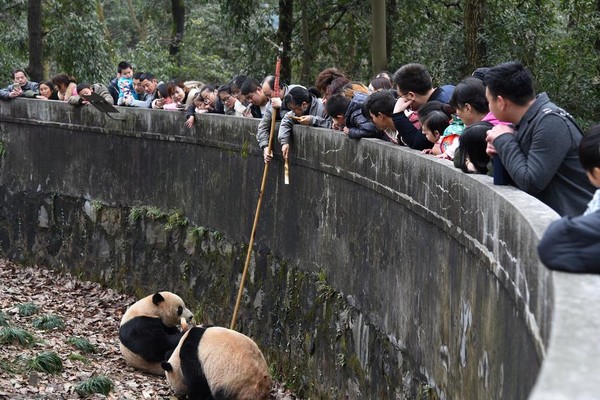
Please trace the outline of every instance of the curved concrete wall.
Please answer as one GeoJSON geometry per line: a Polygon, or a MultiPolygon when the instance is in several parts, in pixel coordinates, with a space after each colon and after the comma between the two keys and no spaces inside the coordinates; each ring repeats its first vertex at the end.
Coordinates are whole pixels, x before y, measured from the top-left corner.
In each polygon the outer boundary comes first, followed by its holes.
{"type": "MultiPolygon", "coordinates": [[[[353,316],[346,323],[357,361],[352,370],[362,377],[340,381],[335,371],[309,369],[324,388],[336,382],[350,398],[402,398],[394,366],[400,369],[408,363],[445,399],[524,399],[531,393],[544,357],[548,358],[532,398],[592,398],[597,362],[589,357],[600,352],[592,343],[600,329],[589,321],[587,296],[598,298],[600,283],[595,277],[551,274],[538,262],[535,247],[546,225],[557,215],[539,201],[513,188],[492,186],[490,177],[465,175],[446,162],[377,141],[353,141],[334,131],[297,127],[294,137],[290,185],[284,185],[280,162],[272,163],[256,240],[257,254],[271,254],[307,273],[324,273],[331,288],[344,300],[353,316]],[[391,345],[392,362],[380,363],[372,343],[384,339],[391,345]],[[577,333],[577,341],[570,340],[570,332],[577,333]],[[568,364],[569,374],[559,373],[568,364]]],[[[254,214],[262,170],[261,156],[254,139],[257,121],[220,116],[202,115],[195,130],[185,130],[180,113],[128,109],[111,119],[90,107],[74,108],[62,103],[21,99],[0,103],[0,133],[4,148],[0,181],[5,201],[16,194],[25,198],[52,194],[117,206],[153,205],[165,209],[183,209],[191,222],[225,233],[232,243],[247,243],[254,214]]],[[[0,234],[5,252],[18,259],[34,247],[23,234],[0,234]]],[[[19,217],[5,223],[18,226],[23,223],[19,217]]],[[[236,273],[231,278],[233,284],[240,276],[236,273]]],[[[278,288],[262,287],[267,293],[278,288]]],[[[322,357],[335,358],[335,351],[322,357]]],[[[41,214],[39,207],[29,211],[41,214]]]]}

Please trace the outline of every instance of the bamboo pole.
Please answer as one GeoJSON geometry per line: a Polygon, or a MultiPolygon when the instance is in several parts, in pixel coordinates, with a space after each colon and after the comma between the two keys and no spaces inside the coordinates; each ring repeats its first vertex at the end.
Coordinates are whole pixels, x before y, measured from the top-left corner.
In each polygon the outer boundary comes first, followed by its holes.
{"type": "MultiPolygon", "coordinates": [[[[236,302],[230,326],[230,329],[234,330],[236,323],[246,278],[252,253],[254,240],[259,219],[263,196],[265,190],[268,173],[269,161],[263,165],[264,167],[260,190],[252,229],[248,246],[246,258],[236,302]]],[[[277,118],[278,108],[272,106],[272,117],[270,129],[268,148],[268,154],[271,154],[272,150],[272,145],[277,118]]],[[[275,81],[273,91],[273,96],[279,96],[279,80],[281,61],[280,55],[278,55],[276,64],[275,81]]],[[[279,46],[279,50],[281,53],[281,49],[279,46]]]]}

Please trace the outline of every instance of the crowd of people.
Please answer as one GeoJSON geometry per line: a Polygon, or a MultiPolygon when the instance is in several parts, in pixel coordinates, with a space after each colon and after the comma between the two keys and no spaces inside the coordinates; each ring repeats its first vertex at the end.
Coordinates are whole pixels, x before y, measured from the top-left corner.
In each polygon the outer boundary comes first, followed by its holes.
{"type": "Polygon", "coordinates": [[[395,73],[382,71],[367,84],[352,79],[336,68],[328,68],[320,72],[313,87],[282,83],[276,88],[274,75],[260,79],[237,75],[230,82],[220,85],[174,79],[165,83],[149,72],[135,72],[129,62],[120,62],[115,77],[107,86],[101,83],[77,83],[74,78],[61,74],[39,84],[29,81],[24,69],[13,70],[13,83],[0,91],[0,98],[8,100],[23,96],[37,99],[65,101],[75,106],[87,105],[85,97],[94,92],[116,106],[181,111],[187,128],[193,128],[197,122],[196,114],[213,113],[260,119],[256,136],[266,163],[274,157],[268,147],[272,114],[280,123],[277,137],[284,158],[288,159],[294,125],[299,124],[339,130],[352,139],[373,138],[412,148],[435,157],[449,160],[464,172],[496,175],[501,171],[506,174],[507,182],[538,198],[563,217],[549,228],[540,245],[540,255],[545,264],[554,269],[600,272],[600,203],[600,129],[600,125],[594,126],[586,136],[567,112],[551,102],[546,93],[535,94],[532,74],[519,62],[506,62],[490,68],[479,68],[456,85],[434,86],[429,71],[424,65],[412,63],[401,66],[395,73]]]}

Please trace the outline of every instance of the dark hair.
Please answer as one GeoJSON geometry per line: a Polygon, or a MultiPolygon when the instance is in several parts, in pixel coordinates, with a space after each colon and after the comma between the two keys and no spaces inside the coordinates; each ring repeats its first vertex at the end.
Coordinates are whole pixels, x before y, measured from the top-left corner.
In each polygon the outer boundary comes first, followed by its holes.
{"type": "Polygon", "coordinates": [[[347,97],[342,94],[336,94],[329,98],[325,105],[326,111],[329,116],[333,118],[339,115],[344,116],[347,110],[349,105],[350,105],[351,99],[347,97]]]}
{"type": "Polygon", "coordinates": [[[590,171],[596,167],[600,167],[600,123],[591,127],[581,140],[579,147],[579,156],[581,165],[586,171],[590,171]]]}
{"type": "Polygon", "coordinates": [[[56,89],[53,83],[49,80],[50,81],[45,81],[40,83],[41,86],[42,84],[48,86],[53,93],[54,91],[55,93],[56,89]]]}
{"type": "Polygon", "coordinates": [[[14,79],[15,74],[19,72],[21,72],[26,76],[24,77],[28,77],[28,75],[25,70],[20,68],[16,68],[11,71],[12,75],[11,77],[14,79]]]}
{"type": "Polygon", "coordinates": [[[131,64],[129,62],[125,61],[121,61],[118,65],[117,69],[118,73],[121,73],[124,69],[128,69],[129,68],[133,69],[131,64]]]}
{"type": "Polygon", "coordinates": [[[427,126],[432,132],[437,131],[441,136],[444,131],[450,124],[450,118],[444,111],[440,110],[433,110],[424,116],[420,115],[420,121],[423,127],[427,126]]]}
{"type": "Polygon", "coordinates": [[[459,151],[457,151],[459,158],[458,162],[462,171],[466,173],[472,172],[467,169],[467,159],[474,165],[477,173],[488,173],[488,165],[490,158],[486,152],[487,143],[486,140],[487,131],[494,127],[491,123],[484,121],[480,121],[465,128],[465,129],[461,135],[459,143],[459,151]]]}
{"type": "Polygon", "coordinates": [[[147,72],[140,76],[140,81],[148,80],[151,81],[156,79],[155,75],[151,73],[147,72]]]}
{"type": "Polygon", "coordinates": [[[284,102],[289,105],[290,103],[296,105],[300,105],[305,102],[310,106],[311,102],[311,97],[312,97],[306,88],[298,86],[291,89],[286,95],[284,99],[284,102]]]}
{"type": "Polygon", "coordinates": [[[395,73],[393,79],[400,92],[406,93],[407,92],[413,92],[417,94],[422,95],[426,93],[433,88],[431,77],[428,70],[424,65],[415,63],[407,64],[399,68],[395,73]]]}
{"type": "MultiPolygon", "coordinates": [[[[167,89],[167,85],[163,84],[165,83],[160,83],[162,84],[157,85],[157,90],[161,98],[165,98],[169,97],[169,95],[167,89]]],[[[148,79],[147,77],[146,79],[148,79]]]]}
{"type": "Polygon", "coordinates": [[[482,81],[476,78],[470,77],[465,79],[456,85],[449,103],[454,109],[463,109],[466,104],[470,104],[477,112],[487,114],[489,111],[488,102],[485,95],[485,87],[482,81]]]}
{"type": "Polygon", "coordinates": [[[87,82],[82,82],[77,85],[77,91],[78,93],[82,91],[80,90],[87,89],[91,89],[91,85],[87,82]]]}
{"type": "Polygon", "coordinates": [[[324,93],[323,96],[327,99],[336,94],[340,93],[344,86],[351,82],[350,81],[349,79],[345,77],[338,77],[333,80],[326,88],[324,93]]]}
{"type": "Polygon", "coordinates": [[[213,92],[215,91],[215,86],[211,84],[206,84],[201,87],[199,92],[201,93],[208,90],[208,91],[213,92]]]}
{"type": "Polygon", "coordinates": [[[449,120],[455,112],[455,111],[451,105],[437,101],[429,101],[419,108],[419,115],[420,119],[424,118],[431,112],[436,111],[440,111],[444,113],[449,120]]]}
{"type": "Polygon", "coordinates": [[[321,93],[315,86],[311,86],[307,88],[307,89],[311,95],[312,95],[317,98],[319,98],[321,97],[321,93]]]}
{"type": "Polygon", "coordinates": [[[393,75],[390,71],[384,70],[380,70],[382,71],[378,72],[374,79],[379,78],[383,78],[388,79],[388,81],[392,82],[393,76],[393,75]]]}
{"type": "Polygon", "coordinates": [[[253,78],[249,78],[245,80],[241,86],[240,90],[242,95],[246,96],[250,93],[254,92],[261,87],[260,83],[257,79],[253,78]]]}
{"type": "Polygon", "coordinates": [[[315,84],[316,88],[320,91],[322,95],[325,95],[328,86],[332,83],[335,78],[345,77],[344,73],[336,68],[332,67],[331,68],[327,68],[321,71],[318,75],[316,79],[315,84]]]}
{"type": "Polygon", "coordinates": [[[386,116],[391,117],[397,100],[391,92],[387,91],[380,91],[372,94],[368,97],[364,104],[364,109],[368,112],[374,115],[378,115],[380,113],[386,116]]]}
{"type": "Polygon", "coordinates": [[[484,82],[492,96],[501,96],[506,99],[517,105],[522,106],[526,104],[531,100],[535,98],[535,94],[533,86],[533,79],[530,71],[521,64],[516,62],[507,62],[495,66],[486,72],[484,82]]]}
{"type": "Polygon", "coordinates": [[[379,78],[375,78],[370,81],[370,85],[372,86],[375,91],[392,89],[393,85],[391,81],[387,78],[383,77],[377,77],[379,78]]]}
{"type": "Polygon", "coordinates": [[[239,88],[240,92],[243,85],[243,83],[249,78],[245,75],[239,75],[235,77],[234,77],[230,83],[229,81],[230,89],[233,92],[237,92],[239,88]]]}
{"type": "Polygon", "coordinates": [[[133,75],[133,79],[136,79],[141,80],[142,75],[144,75],[144,73],[142,72],[135,72],[133,75]]]}
{"type": "Polygon", "coordinates": [[[187,99],[187,96],[189,92],[189,88],[186,87],[181,79],[175,79],[170,81],[169,81],[166,86],[167,93],[169,97],[172,97],[175,92],[176,88],[176,87],[180,87],[184,92],[185,94],[183,102],[187,99]]]}
{"type": "Polygon", "coordinates": [[[217,94],[224,92],[228,94],[231,94],[231,84],[227,83],[229,84],[224,84],[219,87],[217,91],[217,94]]]}
{"type": "Polygon", "coordinates": [[[58,74],[52,78],[52,82],[53,82],[55,86],[57,86],[61,84],[69,86],[68,85],[71,83],[77,83],[76,79],[65,74],[58,74]]]}
{"type": "Polygon", "coordinates": [[[481,67],[476,69],[475,69],[472,74],[472,78],[473,77],[482,81],[483,83],[485,75],[490,68],[488,67],[481,67]]]}

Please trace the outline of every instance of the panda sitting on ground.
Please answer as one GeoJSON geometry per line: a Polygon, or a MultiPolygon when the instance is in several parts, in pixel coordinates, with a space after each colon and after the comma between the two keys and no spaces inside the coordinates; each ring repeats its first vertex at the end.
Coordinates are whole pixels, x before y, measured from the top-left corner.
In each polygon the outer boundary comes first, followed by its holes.
{"type": "Polygon", "coordinates": [[[173,293],[164,291],[150,295],[136,302],[128,308],[122,318],[119,331],[120,349],[128,365],[146,372],[157,375],[162,375],[164,371],[161,366],[161,361],[165,361],[167,352],[174,351],[184,333],[177,326],[182,325],[183,330],[193,319],[193,314],[185,305],[182,299],[173,293]]]}
{"type": "Polygon", "coordinates": [[[254,341],[248,337],[236,331],[220,327],[208,326],[196,326],[185,333],[168,360],[162,362],[168,382],[176,395],[188,394],[188,400],[210,400],[214,399],[241,400],[263,400],[272,399],[270,394],[272,382],[264,356],[254,341]]]}

